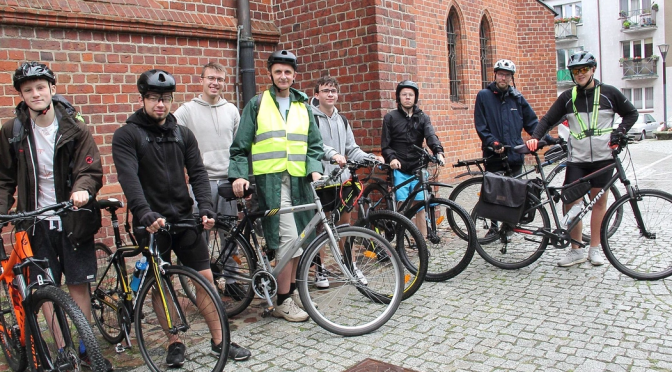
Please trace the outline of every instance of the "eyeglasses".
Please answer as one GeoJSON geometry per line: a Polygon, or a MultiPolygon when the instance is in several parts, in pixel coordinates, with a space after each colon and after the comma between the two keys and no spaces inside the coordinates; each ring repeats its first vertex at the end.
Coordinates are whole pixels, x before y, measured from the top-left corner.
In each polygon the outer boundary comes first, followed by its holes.
{"type": "Polygon", "coordinates": [[[216,82],[220,84],[223,84],[224,82],[224,78],[212,76],[208,76],[204,78],[211,83],[216,82]]]}
{"type": "Polygon", "coordinates": [[[507,78],[507,79],[512,77],[513,75],[511,73],[498,71],[496,74],[499,77],[507,78]]]}
{"type": "Polygon", "coordinates": [[[149,94],[144,96],[144,98],[154,103],[161,101],[165,103],[169,103],[173,101],[173,97],[172,94],[158,95],[153,94],[149,94]]]}
{"type": "Polygon", "coordinates": [[[574,75],[584,74],[591,70],[591,67],[581,67],[583,68],[572,69],[571,72],[574,75]]]}
{"type": "Polygon", "coordinates": [[[338,90],[336,89],[323,89],[319,92],[329,95],[327,94],[337,94],[338,92],[338,90]]]}

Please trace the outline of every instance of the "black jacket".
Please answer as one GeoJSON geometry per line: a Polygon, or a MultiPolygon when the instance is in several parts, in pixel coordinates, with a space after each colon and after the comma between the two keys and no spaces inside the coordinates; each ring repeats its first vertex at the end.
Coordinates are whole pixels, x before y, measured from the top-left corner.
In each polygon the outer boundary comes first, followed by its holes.
{"type": "Polygon", "coordinates": [[[150,121],[142,108],[127,119],[127,124],[115,131],[112,143],[112,153],[118,176],[118,180],[123,190],[135,219],[146,227],[160,217],[165,217],[169,223],[191,218],[193,201],[189,194],[183,171],[186,167],[190,183],[199,206],[199,214],[212,217],[212,206],[208,176],[201,157],[196,138],[188,128],[180,126],[183,134],[182,138],[183,144],[172,141],[166,141],[167,138],[175,138],[175,127],[179,130],[175,117],[170,113],[164,125],[159,126],[150,121]],[[145,134],[152,140],[147,141],[145,134]],[[144,131],[139,130],[136,125],[141,127],[144,131]]]}
{"type": "Polygon", "coordinates": [[[381,145],[383,157],[388,164],[395,159],[399,160],[401,164],[401,171],[405,173],[409,174],[420,165],[421,156],[421,152],[413,147],[415,146],[422,147],[425,138],[429,147],[434,155],[444,152],[443,148],[439,139],[436,134],[429,117],[421,110],[416,106],[413,107],[413,114],[409,117],[400,105],[397,110],[392,111],[385,115],[383,123],[381,145]]]}
{"type": "MultiPolygon", "coordinates": [[[[54,182],[57,202],[68,201],[72,192],[85,190],[94,197],[102,186],[102,166],[97,146],[82,118],[64,98],[57,95],[53,97],[52,106],[59,124],[54,157],[54,182]]],[[[22,123],[27,134],[18,145],[18,154],[15,154],[14,145],[9,143],[9,139],[13,137],[14,118],[3,124],[0,139],[0,214],[6,214],[14,202],[14,191],[18,190],[17,211],[32,211],[36,209],[37,199],[37,180],[36,171],[38,167],[32,128],[27,105],[22,101],[16,108],[17,117],[22,123]]]]}
{"type": "Polygon", "coordinates": [[[482,142],[483,157],[490,157],[495,153],[486,149],[495,142],[511,146],[506,153],[509,164],[524,164],[524,155],[513,152],[513,147],[524,143],[521,135],[523,128],[528,134],[532,134],[538,123],[537,115],[519,91],[512,87],[503,93],[498,90],[494,81],[485,89],[479,91],[476,98],[474,112],[474,119],[476,130],[482,142]]]}

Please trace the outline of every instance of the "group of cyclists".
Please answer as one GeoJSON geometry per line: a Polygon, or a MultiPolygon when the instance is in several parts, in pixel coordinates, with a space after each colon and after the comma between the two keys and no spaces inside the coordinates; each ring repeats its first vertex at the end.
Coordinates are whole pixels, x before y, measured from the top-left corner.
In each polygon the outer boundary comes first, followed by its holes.
{"type": "MultiPolygon", "coordinates": [[[[267,65],[271,86],[249,101],[241,113],[221,96],[226,75],[223,65],[211,62],[203,67],[200,79],[204,92],[171,114],[176,83],[172,74],[158,68],[142,73],[137,82],[139,107],[113,135],[112,154],[118,177],[136,226],[143,226],[150,235],[166,224],[191,218],[196,210],[205,229],[212,228],[217,214],[236,214],[235,204],[222,201],[216,192],[218,184],[230,182],[237,197],[242,197],[252,181],[256,186],[256,198],[260,210],[312,203],[311,183],[336,166],[344,167],[347,161],[367,158],[390,164],[395,186],[410,178],[421,156],[417,148],[426,143],[441,164],[445,163],[444,150],[427,114],[418,107],[420,88],[413,80],[400,81],[395,90],[397,108],[384,115],[380,156],[360,150],[349,123],[336,107],[340,87],[336,78],[327,75],[315,82],[313,98],[294,88],[298,67],[296,55],[283,49],[268,56],[267,65]]],[[[27,61],[14,72],[13,84],[22,100],[16,108],[16,117],[3,124],[0,137],[0,214],[6,214],[17,200],[16,211],[31,211],[56,202],[72,200],[76,207],[86,207],[102,188],[103,170],[97,146],[81,116],[64,98],[56,94],[56,74],[44,64],[27,61]]],[[[522,129],[532,136],[526,143],[531,152],[537,149],[537,141],[564,118],[568,121],[571,135],[568,140],[569,158],[565,183],[569,183],[611,162],[611,151],[637,119],[637,110],[618,89],[593,79],[597,63],[592,53],[583,51],[572,55],[568,64],[575,86],[560,95],[541,121],[515,86],[516,65],[510,60],[498,60],[494,66],[495,81],[477,94],[473,119],[486,156],[505,153],[513,170],[519,172],[524,158],[504,146],[523,145],[522,129]],[[615,114],[624,117],[619,127],[612,131],[615,114]]],[[[58,285],[63,274],[71,296],[91,322],[89,283],[96,281],[95,230],[76,234],[57,216],[46,216],[29,231],[36,257],[48,259],[58,285]]],[[[312,217],[310,211],[266,217],[262,222],[266,244],[281,257],[312,217]]],[[[296,272],[300,251],[278,277],[278,291],[273,315],[293,323],[309,319],[296,290],[296,272]]],[[[174,237],[164,259],[169,261],[172,250],[183,265],[193,268],[213,283],[209,254],[205,235],[184,233],[174,237]]],[[[590,249],[587,254],[575,245],[557,265],[568,266],[588,261],[601,266],[599,228],[607,202],[603,197],[593,206],[590,249]]],[[[167,347],[166,365],[178,368],[184,361],[185,347],[177,340],[167,347]]],[[[235,360],[247,360],[252,353],[233,342],[228,356],[235,360]]],[[[404,201],[416,184],[412,182],[396,192],[396,201],[404,201]]],[[[603,178],[591,181],[591,198],[612,175],[606,173],[603,178]]],[[[329,280],[318,271],[314,283],[319,288],[329,288],[329,280]]],[[[211,350],[221,350],[222,336],[212,333],[211,350]]],[[[415,223],[426,236],[425,217],[418,213],[415,223]]],[[[227,295],[235,295],[236,282],[226,282],[227,295]]],[[[580,242],[581,225],[571,235],[580,242]]],[[[349,216],[344,214],[341,223],[350,223],[349,216]]],[[[86,350],[81,350],[81,360],[86,361],[86,350]]],[[[489,171],[501,171],[495,164],[489,171]]]]}

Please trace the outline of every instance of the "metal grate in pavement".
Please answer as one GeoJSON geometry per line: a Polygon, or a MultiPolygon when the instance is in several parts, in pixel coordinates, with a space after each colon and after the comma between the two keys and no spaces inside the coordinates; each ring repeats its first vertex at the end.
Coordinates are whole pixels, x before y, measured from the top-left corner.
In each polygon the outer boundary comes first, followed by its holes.
{"type": "Polygon", "coordinates": [[[356,365],[343,372],[416,372],[413,370],[409,369],[383,362],[367,358],[363,361],[356,365]]]}

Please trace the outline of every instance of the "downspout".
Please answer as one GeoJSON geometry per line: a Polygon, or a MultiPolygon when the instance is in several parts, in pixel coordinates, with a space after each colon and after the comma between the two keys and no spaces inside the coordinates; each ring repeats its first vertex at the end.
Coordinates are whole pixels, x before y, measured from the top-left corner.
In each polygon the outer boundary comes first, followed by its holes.
{"type": "MultiPolygon", "coordinates": [[[[598,61],[603,62],[602,56],[601,39],[601,26],[600,5],[600,0],[597,0],[597,18],[598,40],[598,61]]],[[[603,81],[602,76],[602,66],[600,69],[600,75],[599,79],[601,83],[603,81]]]]}
{"type": "Polygon", "coordinates": [[[251,18],[250,13],[249,0],[238,0],[237,5],[238,27],[239,31],[238,44],[238,60],[237,67],[239,72],[236,78],[242,80],[242,88],[243,104],[238,106],[241,110],[256,93],[256,88],[254,64],[254,41],[252,37],[251,26],[251,18]]]}

